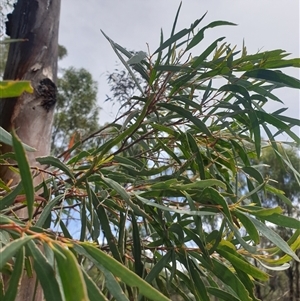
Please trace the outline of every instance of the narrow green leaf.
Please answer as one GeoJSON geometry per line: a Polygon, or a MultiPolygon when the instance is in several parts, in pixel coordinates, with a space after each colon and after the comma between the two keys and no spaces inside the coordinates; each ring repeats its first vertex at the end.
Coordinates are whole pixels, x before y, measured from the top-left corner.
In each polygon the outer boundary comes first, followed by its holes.
{"type": "Polygon", "coordinates": [[[254,70],[248,71],[243,74],[243,77],[249,77],[264,80],[278,84],[283,85],[287,87],[299,89],[300,87],[300,81],[296,78],[287,75],[279,71],[275,71],[262,69],[258,69],[254,70]]]}
{"type": "Polygon", "coordinates": [[[246,199],[250,196],[253,202],[254,203],[260,206],[261,206],[261,201],[257,193],[260,190],[264,187],[265,183],[263,183],[255,187],[254,186],[252,182],[248,177],[247,180],[248,190],[249,192],[241,197],[238,201],[239,202],[241,202],[246,199]]]}
{"type": "Polygon", "coordinates": [[[14,240],[6,245],[0,249],[0,271],[6,263],[18,252],[23,245],[27,244],[30,240],[34,238],[33,236],[24,236],[22,237],[14,240]]]}
{"type": "Polygon", "coordinates": [[[0,44],[6,44],[20,42],[26,42],[29,40],[27,39],[9,39],[11,38],[3,40],[2,41],[1,39],[0,44]]]}
{"type": "Polygon", "coordinates": [[[129,301],[129,300],[124,293],[118,281],[117,281],[115,276],[108,270],[96,259],[87,252],[82,246],[74,244],[76,245],[72,246],[77,253],[82,255],[90,260],[103,274],[105,278],[105,285],[108,290],[115,299],[115,300],[120,301],[129,301]]]}
{"type": "Polygon", "coordinates": [[[253,134],[254,138],[255,149],[257,154],[258,159],[260,157],[261,149],[261,137],[260,124],[257,117],[256,112],[257,111],[251,111],[253,112],[249,112],[248,114],[250,121],[251,125],[250,129],[253,134]]]}
{"type": "MultiPolygon", "coordinates": [[[[86,203],[87,202],[83,201],[81,207],[80,214],[81,228],[79,240],[82,241],[84,241],[86,239],[87,225],[87,216],[86,207],[86,203]]],[[[87,186],[87,190],[88,192],[88,188],[87,186]]],[[[91,233],[91,229],[89,229],[90,231],[91,233]]]]}
{"type": "Polygon", "coordinates": [[[217,46],[218,42],[222,41],[225,37],[220,37],[222,38],[219,38],[215,41],[200,55],[194,59],[192,64],[191,67],[194,68],[198,68],[201,64],[213,51],[217,46]]]}
{"type": "Polygon", "coordinates": [[[290,130],[290,125],[288,125],[283,122],[278,118],[272,115],[262,111],[257,111],[256,114],[256,116],[264,122],[266,122],[274,126],[280,130],[281,130],[290,136],[293,140],[299,144],[300,142],[299,136],[294,133],[290,130]]]}
{"type": "Polygon", "coordinates": [[[61,161],[57,158],[52,156],[43,156],[45,157],[40,157],[36,158],[36,161],[43,165],[49,165],[55,167],[59,169],[65,173],[72,179],[74,179],[74,176],[70,169],[61,161]]]}
{"type": "Polygon", "coordinates": [[[269,208],[265,208],[260,206],[256,206],[250,205],[249,206],[245,205],[246,206],[239,207],[239,209],[253,215],[264,218],[266,216],[274,214],[281,214],[282,212],[282,208],[278,206],[277,207],[269,208]]]}
{"type": "MultiPolygon", "coordinates": [[[[201,101],[201,105],[203,105],[206,101],[210,95],[211,95],[214,90],[212,87],[212,79],[210,79],[208,84],[205,88],[205,92],[204,93],[201,101]]],[[[202,112],[202,110],[199,111],[202,112]]]]}
{"type": "Polygon", "coordinates": [[[100,290],[99,288],[88,275],[85,271],[84,268],[82,271],[86,285],[88,293],[89,301],[109,301],[100,290]]]}
{"type": "Polygon", "coordinates": [[[276,195],[277,196],[286,204],[289,206],[293,206],[292,201],[289,199],[284,195],[285,193],[284,191],[277,189],[274,187],[270,185],[266,184],[265,186],[265,190],[276,195]]]}
{"type": "MultiPolygon", "coordinates": [[[[183,2],[180,2],[175,18],[172,28],[170,36],[171,39],[173,37],[175,32],[176,26],[178,19],[182,3],[183,2]]],[[[169,63],[170,59],[172,55],[172,45],[170,45],[168,51],[168,57],[166,62],[169,63]]],[[[161,40],[161,45],[163,42],[163,40],[161,40]]],[[[163,51],[160,51],[160,55],[162,52],[163,51]]]]}
{"type": "Polygon", "coordinates": [[[212,135],[208,128],[206,126],[204,122],[203,122],[198,118],[194,116],[193,116],[191,112],[184,109],[184,108],[168,103],[161,103],[157,106],[163,107],[171,111],[171,112],[175,112],[190,121],[200,129],[200,131],[207,135],[211,137],[212,135]]]}
{"type": "Polygon", "coordinates": [[[218,288],[214,287],[208,287],[207,290],[208,293],[218,298],[218,300],[231,301],[244,301],[227,292],[218,288]]]}
{"type": "Polygon", "coordinates": [[[265,183],[263,183],[255,187],[254,187],[252,183],[248,178],[247,181],[249,189],[249,192],[243,195],[238,199],[238,203],[240,203],[246,200],[250,197],[254,199],[258,198],[257,192],[261,190],[265,185],[265,183]]]}
{"type": "Polygon", "coordinates": [[[35,197],[34,194],[34,189],[31,171],[30,172],[30,167],[23,147],[21,141],[17,137],[13,131],[12,140],[13,138],[13,144],[14,150],[20,173],[22,182],[26,197],[27,207],[29,220],[31,220],[33,212],[34,202],[35,197]]]}
{"type": "Polygon", "coordinates": [[[204,37],[204,33],[206,29],[211,28],[218,26],[227,25],[237,25],[235,24],[230,22],[224,21],[215,21],[208,24],[208,25],[203,28],[196,34],[188,45],[185,51],[187,51],[197,45],[202,41],[204,37]]]}
{"type": "MultiPolygon", "coordinates": [[[[293,118],[286,116],[280,115],[279,112],[275,111],[277,112],[273,112],[272,115],[276,117],[276,118],[285,122],[287,122],[291,124],[292,125],[300,126],[300,119],[293,118]]],[[[287,109],[286,107],[285,109],[287,109]]]]}
{"type": "Polygon", "coordinates": [[[101,30],[102,33],[109,42],[120,60],[123,64],[131,76],[137,87],[140,91],[143,96],[144,94],[144,92],[138,80],[131,69],[129,65],[123,58],[118,51],[117,46],[116,48],[116,43],[112,40],[101,30]]]}
{"type": "MultiPolygon", "coordinates": [[[[207,179],[203,180],[199,180],[192,183],[187,184],[175,183],[171,184],[170,187],[171,189],[178,190],[200,189],[207,188],[213,186],[217,186],[221,188],[226,189],[226,185],[222,181],[215,179],[207,179]]],[[[151,187],[156,189],[158,188],[158,184],[155,184],[151,187]]]]}
{"type": "Polygon", "coordinates": [[[255,254],[257,249],[256,246],[253,246],[249,244],[244,240],[239,231],[226,217],[227,223],[229,227],[234,233],[237,240],[247,251],[253,254],[255,254]]]}
{"type": "Polygon", "coordinates": [[[258,244],[260,241],[260,237],[256,228],[246,215],[245,215],[237,210],[233,212],[240,221],[246,230],[250,237],[254,242],[256,244],[258,244]]]}
{"type": "Polygon", "coordinates": [[[155,278],[159,276],[160,272],[168,265],[171,260],[172,256],[173,250],[169,250],[165,255],[161,257],[157,263],[153,266],[152,266],[148,275],[146,276],[145,281],[149,282],[147,283],[152,283],[152,282],[155,278]]]}
{"type": "Polygon", "coordinates": [[[161,51],[170,46],[174,43],[179,40],[183,37],[187,35],[189,32],[189,30],[188,29],[184,29],[179,32],[175,34],[170,38],[163,43],[159,47],[154,53],[155,54],[161,51]]]}
{"type": "Polygon", "coordinates": [[[286,60],[282,59],[278,60],[271,60],[267,61],[264,65],[264,68],[268,69],[279,68],[291,67],[295,67],[299,68],[300,66],[300,58],[293,58],[295,59],[290,59],[286,60]]]}
{"type": "Polygon", "coordinates": [[[62,232],[65,238],[73,239],[73,237],[70,233],[65,224],[61,219],[59,223],[61,230],[62,228],[62,232]]]}
{"type": "Polygon", "coordinates": [[[55,197],[55,198],[49,201],[43,209],[41,214],[36,223],[36,226],[39,227],[43,227],[44,225],[44,224],[51,213],[52,210],[54,206],[64,198],[64,194],[63,196],[62,194],[55,197]]]}
{"type": "Polygon", "coordinates": [[[129,195],[124,188],[120,184],[113,180],[102,176],[103,181],[106,183],[118,193],[129,206],[133,209],[135,213],[142,216],[146,218],[150,221],[152,221],[152,218],[143,210],[137,205],[132,202],[130,197],[129,195]]]}
{"type": "Polygon", "coordinates": [[[150,299],[154,301],[169,301],[169,299],[163,295],[144,280],[139,277],[134,273],[128,269],[123,265],[114,259],[104,252],[91,245],[87,243],[82,243],[81,246],[83,246],[86,251],[95,259],[102,264],[105,268],[116,276],[120,278],[123,282],[130,286],[139,288],[139,293],[150,299]]]}
{"type": "Polygon", "coordinates": [[[269,266],[264,263],[258,259],[256,258],[257,261],[266,269],[276,271],[281,271],[286,270],[290,268],[290,264],[286,263],[283,264],[279,266],[269,266]]]}
{"type": "Polygon", "coordinates": [[[236,269],[242,270],[245,273],[257,279],[264,281],[268,280],[268,275],[264,272],[260,270],[246,261],[238,257],[238,254],[233,250],[229,248],[225,249],[224,246],[220,246],[217,248],[217,252],[223,257],[229,261],[234,267],[236,269]]]}
{"type": "MultiPolygon", "coordinates": [[[[2,142],[8,145],[13,146],[12,138],[11,134],[1,127],[0,128],[0,142],[2,142]]],[[[22,143],[22,144],[25,149],[26,150],[32,152],[36,151],[36,149],[31,147],[24,143],[22,143]]]]}
{"type": "Polygon", "coordinates": [[[142,278],[144,270],[141,258],[142,254],[142,252],[141,248],[142,244],[140,238],[140,230],[137,223],[136,218],[133,214],[132,217],[132,229],[133,247],[132,245],[133,250],[132,250],[134,261],[135,273],[142,278]]]}
{"type": "Polygon", "coordinates": [[[206,258],[209,258],[209,254],[206,248],[205,244],[206,243],[202,241],[199,235],[198,235],[192,230],[186,227],[184,227],[184,230],[186,234],[186,240],[188,239],[197,245],[200,249],[203,254],[203,256],[206,256],[206,258]]]}
{"type": "MultiPolygon", "coordinates": [[[[9,218],[9,217],[4,215],[0,213],[0,224],[4,225],[6,224],[10,224],[14,222],[15,221],[17,221],[12,219],[13,218],[9,218]]],[[[9,238],[7,242],[9,242],[10,239],[9,238]]],[[[0,234],[1,236],[1,231],[0,234]]]]}
{"type": "Polygon", "coordinates": [[[138,64],[147,57],[147,54],[145,52],[141,51],[140,51],[139,52],[132,56],[127,62],[127,64],[131,65],[132,64],[138,64]]]}
{"type": "MultiPolygon", "coordinates": [[[[275,213],[275,214],[263,216],[261,216],[263,220],[266,220],[274,224],[284,227],[295,229],[300,229],[300,223],[299,219],[295,218],[294,218],[280,214],[275,213]]],[[[258,215],[257,213],[256,216],[260,217],[259,213],[258,215]]]]}
{"type": "Polygon", "coordinates": [[[236,274],[232,272],[229,268],[222,263],[213,258],[212,257],[213,264],[209,265],[204,261],[202,257],[197,254],[192,253],[207,269],[212,271],[212,273],[216,276],[224,283],[229,286],[236,295],[239,298],[243,301],[253,301],[244,285],[236,274]]]}
{"type": "Polygon", "coordinates": [[[156,203],[141,196],[136,194],[134,194],[138,200],[139,200],[145,204],[146,205],[158,208],[164,211],[171,212],[179,213],[180,214],[185,214],[193,216],[201,216],[213,215],[217,214],[214,212],[195,210],[177,209],[178,208],[164,206],[156,203]]]}
{"type": "Polygon", "coordinates": [[[201,180],[204,180],[205,178],[204,164],[203,161],[202,156],[199,150],[199,148],[194,138],[191,134],[187,132],[187,137],[189,144],[190,147],[192,151],[196,156],[196,164],[197,164],[200,177],[201,180]]]}
{"type": "Polygon", "coordinates": [[[218,91],[231,92],[238,93],[242,95],[246,100],[247,101],[243,103],[245,104],[246,103],[245,107],[248,108],[250,107],[250,96],[248,91],[247,90],[247,89],[240,85],[234,84],[227,84],[218,89],[220,90],[218,91]]]}
{"type": "Polygon", "coordinates": [[[3,98],[17,97],[21,95],[23,92],[32,93],[33,93],[33,88],[31,85],[30,81],[0,81],[0,99],[3,98]]]}
{"type": "Polygon", "coordinates": [[[233,223],[230,211],[227,203],[225,199],[221,194],[220,192],[215,189],[211,187],[206,187],[201,195],[202,198],[203,196],[203,200],[204,202],[207,198],[213,203],[220,206],[220,211],[223,211],[225,216],[226,216],[231,223],[233,223]]]}
{"type": "MultiPolygon", "coordinates": [[[[191,300],[189,292],[183,291],[183,290],[180,286],[179,287],[177,283],[171,282],[170,284],[172,288],[176,293],[178,295],[182,297],[184,301],[189,301],[191,300]]],[[[188,279],[186,283],[189,283],[188,279]]],[[[183,283],[185,283],[184,280],[183,283]]]]}
{"type": "Polygon", "coordinates": [[[65,301],[72,301],[76,300],[80,301],[84,301],[88,300],[87,288],[86,287],[82,272],[75,257],[71,251],[65,248],[58,245],[54,246],[53,250],[56,260],[59,273],[65,297],[65,301]]]}
{"type": "Polygon", "coordinates": [[[260,184],[262,184],[264,181],[263,177],[259,171],[255,168],[248,166],[244,167],[241,169],[246,173],[251,177],[252,177],[260,184]]]}
{"type": "Polygon", "coordinates": [[[21,247],[17,253],[16,258],[13,269],[12,274],[10,277],[9,281],[9,285],[6,291],[4,299],[0,299],[3,301],[8,301],[15,300],[16,296],[17,296],[19,283],[23,270],[24,266],[24,262],[25,256],[24,247],[21,247]]]}
{"type": "Polygon", "coordinates": [[[246,166],[250,166],[250,161],[249,159],[246,151],[245,148],[236,141],[234,140],[230,140],[234,148],[236,153],[238,154],[240,158],[246,166]]]}
{"type": "MultiPolygon", "coordinates": [[[[103,206],[99,205],[99,201],[97,204],[95,195],[93,195],[93,204],[97,213],[100,222],[105,236],[107,240],[108,244],[110,248],[110,252],[111,252],[114,258],[120,262],[123,262],[122,258],[117,246],[117,242],[115,236],[112,232],[110,223],[106,212],[103,206]]],[[[91,191],[92,195],[93,194],[95,193],[91,191]]]]}
{"type": "Polygon", "coordinates": [[[45,257],[41,252],[38,246],[32,241],[28,244],[28,248],[34,260],[34,269],[37,275],[37,277],[43,289],[44,296],[46,301],[63,301],[57,280],[55,276],[56,273],[48,261],[45,257]]]}
{"type": "Polygon", "coordinates": [[[157,137],[157,142],[164,151],[172,158],[180,165],[181,165],[181,161],[180,160],[170,148],[162,141],[158,138],[157,137]]]}
{"type": "Polygon", "coordinates": [[[154,68],[158,71],[162,71],[179,72],[187,72],[187,73],[191,71],[191,68],[186,66],[180,65],[158,65],[154,68]]]}
{"type": "Polygon", "coordinates": [[[252,217],[249,215],[248,217],[256,227],[258,231],[260,231],[262,235],[263,235],[269,240],[272,242],[279,248],[284,252],[289,255],[294,259],[299,262],[300,262],[300,260],[297,256],[292,250],[289,246],[279,235],[264,224],[256,219],[252,217]]]}
{"type": "Polygon", "coordinates": [[[187,258],[187,260],[186,267],[189,273],[192,284],[193,283],[195,294],[199,296],[200,300],[207,301],[209,301],[209,298],[207,292],[206,287],[202,279],[200,274],[201,274],[198,264],[195,263],[195,261],[189,258],[187,258]]]}
{"type": "Polygon", "coordinates": [[[16,197],[19,195],[22,190],[23,186],[21,181],[14,189],[14,190],[1,199],[0,200],[0,210],[1,210],[9,206],[14,202],[16,197]]]}
{"type": "Polygon", "coordinates": [[[119,143],[124,139],[125,139],[132,135],[139,127],[143,120],[147,114],[148,110],[148,108],[151,102],[151,98],[148,98],[146,102],[141,113],[137,119],[135,123],[134,123],[123,132],[113,139],[110,140],[102,146],[101,147],[102,151],[101,152],[100,157],[106,157],[108,153],[110,153],[112,148],[119,143]]]}

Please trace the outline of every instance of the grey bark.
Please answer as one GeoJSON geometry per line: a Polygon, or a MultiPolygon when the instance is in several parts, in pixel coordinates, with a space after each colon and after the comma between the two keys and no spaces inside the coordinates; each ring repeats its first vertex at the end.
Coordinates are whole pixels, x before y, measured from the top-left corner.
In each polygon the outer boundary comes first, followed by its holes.
{"type": "MultiPolygon", "coordinates": [[[[56,99],[57,60],[58,52],[58,36],[60,5],[60,0],[19,0],[15,6],[13,13],[8,16],[8,21],[6,25],[7,34],[13,39],[23,39],[27,41],[10,44],[7,62],[4,74],[4,79],[9,80],[29,80],[34,89],[34,94],[25,93],[19,98],[0,100],[0,125],[8,131],[14,129],[21,140],[25,143],[37,149],[37,152],[28,152],[27,155],[30,165],[40,167],[35,158],[39,156],[48,155],[50,151],[51,131],[54,110],[56,99]]],[[[17,301],[43,301],[42,289],[38,286],[35,296],[36,276],[28,278],[24,270],[23,277],[18,292],[17,301]]],[[[6,167],[0,166],[0,178],[5,182],[13,181],[15,185],[19,180],[18,175],[14,173],[6,167]]],[[[5,153],[11,151],[10,146],[4,145],[0,149],[0,153],[5,153]]],[[[35,185],[42,181],[44,176],[41,172],[34,180],[35,185]]],[[[26,209],[16,212],[20,218],[26,218],[26,209]]]]}

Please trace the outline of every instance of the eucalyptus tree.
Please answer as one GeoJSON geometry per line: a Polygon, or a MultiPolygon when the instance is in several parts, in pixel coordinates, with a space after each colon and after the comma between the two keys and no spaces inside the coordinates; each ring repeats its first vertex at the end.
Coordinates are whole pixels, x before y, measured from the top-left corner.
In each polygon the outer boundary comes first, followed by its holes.
{"type": "MultiPolygon", "coordinates": [[[[30,86],[25,88],[26,92],[21,95],[7,94],[15,97],[2,99],[0,103],[0,130],[1,144],[0,151],[2,164],[4,155],[6,163],[0,166],[1,189],[5,191],[11,191],[14,186],[30,189],[25,180],[20,180],[20,174],[15,172],[10,165],[16,165],[14,156],[5,156],[11,152],[11,139],[7,137],[8,132],[15,131],[23,142],[35,149],[35,152],[28,152],[26,162],[37,169],[42,167],[34,158],[49,154],[50,148],[52,120],[56,98],[57,61],[58,53],[58,34],[60,7],[60,0],[52,1],[32,0],[19,0],[14,6],[13,12],[7,16],[6,33],[11,39],[8,55],[3,78],[7,80],[25,80],[30,81],[30,86]]],[[[5,287],[10,286],[4,299],[11,300],[42,300],[43,296],[41,286],[37,285],[35,272],[27,270],[28,272],[23,274],[19,287],[12,290],[12,281],[6,274],[3,278],[5,287]]],[[[23,208],[14,214],[19,218],[32,220],[32,214],[23,208]]],[[[44,180],[44,175],[36,175],[33,181],[37,186],[44,180]]],[[[18,254],[17,264],[20,259],[24,264],[25,254],[23,248],[18,254]]],[[[2,87],[10,88],[11,84],[6,82],[2,87]]],[[[27,266],[31,264],[27,259],[26,261],[27,266]]],[[[1,96],[5,96],[4,91],[1,96]]],[[[6,258],[1,255],[2,259],[6,258]]]]}
{"type": "MultiPolygon", "coordinates": [[[[264,207],[273,207],[280,206],[285,214],[294,218],[300,221],[300,178],[299,167],[300,159],[298,149],[288,146],[283,147],[281,144],[278,144],[278,151],[283,158],[283,162],[278,160],[274,151],[268,147],[263,150],[261,158],[253,163],[260,165],[259,169],[263,177],[272,179],[274,188],[279,190],[284,193],[281,197],[268,193],[261,194],[262,203],[264,207]]],[[[279,298],[283,300],[296,301],[300,298],[300,264],[296,261],[292,261],[289,269],[280,272],[272,272],[268,285],[264,284],[259,284],[259,289],[261,292],[262,299],[267,301],[275,298],[279,298]]],[[[280,236],[286,240],[293,234],[293,230],[282,226],[272,225],[274,229],[280,236]]],[[[262,240],[261,244],[263,248],[273,247],[268,240],[262,240]]],[[[300,255],[299,249],[295,252],[300,255]]]]}
{"type": "MultiPolygon", "coordinates": [[[[42,175],[48,174],[49,178],[35,188],[39,195],[34,194],[34,186],[22,144],[16,136],[12,138],[17,166],[13,165],[13,171],[19,170],[23,182],[13,189],[6,182],[2,183],[2,198],[0,203],[2,244],[0,267],[12,280],[2,293],[4,298],[15,292],[22,273],[35,271],[47,301],[58,300],[169,300],[174,291],[185,300],[259,300],[255,293],[255,281],[268,281],[268,274],[264,269],[286,270],[291,260],[300,261],[295,252],[299,247],[299,221],[284,214],[279,206],[263,207],[261,197],[262,191],[285,199],[283,192],[273,186],[270,178],[264,178],[257,167],[253,166],[252,159],[260,158],[263,147],[269,146],[274,152],[277,160],[285,160],[279,151],[276,141],[278,133],[286,133],[297,146],[300,138],[290,129],[299,125],[299,121],[284,115],[283,110],[265,111],[265,103],[280,100],[274,91],[279,88],[299,88],[300,80],[284,74],[283,67],[299,67],[300,60],[287,58],[288,54],[281,49],[248,55],[245,45],[240,52],[220,37],[197,54],[195,45],[204,44],[204,33],[211,28],[235,24],[225,21],[215,21],[201,27],[204,16],[192,23],[190,27],[176,31],[179,8],[170,36],[165,39],[161,33],[160,44],[154,53],[145,54],[140,52],[134,55],[104,34],[110,44],[137,86],[137,92],[130,99],[128,109],[113,121],[71,147],[68,159],[63,162],[52,156],[36,157],[37,162],[50,168],[39,169],[42,175]],[[63,211],[71,208],[81,217],[77,225],[79,233],[74,237],[62,218],[63,211]],[[292,229],[291,236],[284,241],[273,229],[268,227],[267,222],[292,229]],[[20,204],[15,202],[16,198],[26,201],[29,221],[9,215],[18,212],[20,204]],[[204,227],[203,220],[206,215],[218,220],[218,227],[210,232],[204,227]],[[246,177],[247,192],[241,196],[238,192],[240,172],[246,177]],[[91,139],[102,141],[98,145],[82,150],[82,146],[91,139]],[[263,238],[273,243],[271,248],[262,249],[259,245],[263,238]],[[278,132],[271,132],[270,127],[278,128],[278,132]],[[262,129],[268,138],[262,140],[262,129]],[[73,204],[65,205],[71,199],[73,204]],[[133,233],[127,233],[129,226],[133,233]],[[133,70],[140,75],[138,79],[133,70]]],[[[6,166],[7,155],[0,157],[6,166]]]]}
{"type": "Polygon", "coordinates": [[[68,145],[79,141],[86,136],[96,131],[99,127],[99,122],[98,118],[100,109],[97,104],[97,84],[93,79],[91,73],[84,68],[78,69],[72,67],[62,71],[63,72],[62,76],[58,78],[57,88],[58,90],[58,99],[53,123],[51,145],[52,153],[58,155],[68,148],[68,145]]]}

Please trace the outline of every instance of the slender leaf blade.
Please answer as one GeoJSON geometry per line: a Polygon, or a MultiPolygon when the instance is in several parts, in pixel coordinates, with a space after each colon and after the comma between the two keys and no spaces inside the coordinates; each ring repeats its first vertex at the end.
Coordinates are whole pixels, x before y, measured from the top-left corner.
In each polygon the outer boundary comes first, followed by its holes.
{"type": "Polygon", "coordinates": [[[21,278],[24,267],[25,256],[24,247],[21,247],[17,253],[12,274],[10,277],[9,281],[9,285],[7,289],[4,297],[3,301],[8,301],[15,300],[16,297],[18,292],[18,287],[20,279],[21,278]]]}
{"type": "Polygon", "coordinates": [[[57,264],[58,269],[63,288],[66,301],[74,301],[72,300],[84,301],[88,300],[87,288],[86,287],[82,272],[75,257],[71,251],[63,247],[56,245],[53,250],[57,264]]]}
{"type": "Polygon", "coordinates": [[[139,293],[150,299],[154,301],[169,301],[169,299],[163,295],[161,293],[151,286],[144,280],[134,273],[128,269],[123,265],[105,253],[91,245],[86,243],[82,243],[81,246],[94,258],[99,262],[108,270],[116,276],[120,278],[125,283],[130,286],[139,288],[139,293]]]}
{"type": "Polygon", "coordinates": [[[31,220],[33,214],[33,210],[35,197],[33,182],[29,164],[27,158],[25,151],[19,138],[18,139],[16,135],[13,131],[12,140],[13,138],[13,145],[15,153],[16,159],[17,160],[20,173],[22,182],[26,197],[27,204],[27,208],[29,220],[31,220]]]}

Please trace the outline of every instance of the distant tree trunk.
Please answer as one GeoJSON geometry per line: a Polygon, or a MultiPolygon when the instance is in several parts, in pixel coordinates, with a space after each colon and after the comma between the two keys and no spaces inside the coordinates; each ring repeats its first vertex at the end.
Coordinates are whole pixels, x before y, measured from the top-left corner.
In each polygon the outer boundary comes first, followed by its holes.
{"type": "MultiPolygon", "coordinates": [[[[31,166],[38,166],[35,157],[49,154],[51,139],[51,131],[54,108],[56,100],[57,59],[58,53],[58,36],[60,5],[60,0],[19,0],[15,6],[13,13],[8,15],[8,21],[6,25],[7,34],[13,39],[24,39],[27,41],[14,43],[10,44],[6,68],[4,74],[4,79],[14,80],[15,79],[30,80],[34,90],[33,94],[24,93],[20,98],[0,100],[0,126],[9,131],[15,129],[18,136],[25,143],[37,149],[36,152],[27,153],[28,159],[31,166]]],[[[43,301],[42,290],[38,288],[34,299],[34,294],[36,282],[36,277],[28,278],[25,271],[18,293],[17,301],[43,301]]],[[[19,180],[18,175],[14,173],[6,167],[0,166],[0,178],[6,182],[12,181],[15,185],[19,180]]],[[[3,145],[0,152],[5,153],[12,150],[9,146],[3,145]]],[[[26,218],[26,209],[17,213],[20,218],[26,218]]],[[[42,175],[34,178],[34,184],[38,184],[42,179],[42,175]]]]}
{"type": "MultiPolygon", "coordinates": [[[[299,275],[300,269],[299,270],[300,265],[299,262],[294,261],[295,267],[295,281],[296,301],[300,301],[300,279],[299,275]]],[[[299,253],[296,255],[300,256],[300,251],[296,252],[299,253]]]]}
{"type": "Polygon", "coordinates": [[[293,270],[294,269],[290,268],[286,270],[286,271],[288,277],[289,285],[289,301],[294,301],[294,279],[293,270]]]}
{"type": "MultiPolygon", "coordinates": [[[[258,299],[262,300],[261,287],[260,283],[256,283],[255,286],[255,295],[258,299]]],[[[255,266],[258,267],[258,265],[257,260],[254,260],[255,266]]]]}

